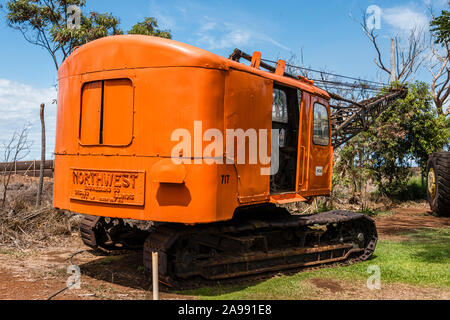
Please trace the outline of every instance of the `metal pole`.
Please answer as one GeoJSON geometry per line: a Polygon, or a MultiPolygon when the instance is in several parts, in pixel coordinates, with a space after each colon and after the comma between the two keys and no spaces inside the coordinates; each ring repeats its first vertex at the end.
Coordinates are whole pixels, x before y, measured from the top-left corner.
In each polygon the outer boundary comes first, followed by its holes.
{"type": "Polygon", "coordinates": [[[153,300],[159,300],[159,282],[158,275],[159,277],[158,264],[158,254],[157,252],[153,252],[152,257],[152,267],[153,281],[152,279],[153,285],[153,300]]]}
{"type": "Polygon", "coordinates": [[[391,43],[391,72],[390,83],[392,83],[398,80],[396,69],[397,64],[396,63],[396,47],[394,38],[392,38],[391,43]]]}

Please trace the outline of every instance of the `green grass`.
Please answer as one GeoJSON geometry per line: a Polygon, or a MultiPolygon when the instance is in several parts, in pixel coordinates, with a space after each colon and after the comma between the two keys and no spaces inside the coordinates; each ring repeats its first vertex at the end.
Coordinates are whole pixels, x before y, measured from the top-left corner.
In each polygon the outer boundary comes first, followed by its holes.
{"type": "Polygon", "coordinates": [[[1,249],[0,247],[0,255],[6,255],[11,256],[15,258],[23,258],[32,256],[37,254],[34,250],[32,251],[27,251],[15,249],[1,249]]]}
{"type": "Polygon", "coordinates": [[[427,189],[426,180],[425,178],[423,186],[422,184],[422,178],[419,176],[413,176],[415,177],[411,177],[409,181],[405,190],[399,193],[396,197],[400,200],[422,200],[427,198],[427,189]]]}
{"type": "Polygon", "coordinates": [[[377,209],[367,208],[367,207],[359,211],[360,212],[371,217],[389,216],[393,215],[394,213],[390,211],[384,211],[377,209]]]}
{"type": "Polygon", "coordinates": [[[124,256],[109,256],[97,261],[97,264],[103,265],[107,265],[124,259],[124,256]]]}
{"type": "Polygon", "coordinates": [[[219,286],[178,292],[187,295],[196,296],[201,299],[247,300],[252,299],[307,299],[316,294],[316,289],[305,280],[317,278],[323,278],[352,281],[365,281],[370,276],[366,269],[372,265],[380,266],[382,283],[391,284],[399,283],[417,286],[450,289],[450,248],[448,244],[450,240],[450,229],[440,229],[434,230],[428,229],[419,231],[408,235],[408,239],[400,242],[394,241],[380,241],[374,256],[372,260],[345,267],[327,268],[311,271],[301,272],[292,276],[280,276],[259,283],[242,286],[219,286]]]}

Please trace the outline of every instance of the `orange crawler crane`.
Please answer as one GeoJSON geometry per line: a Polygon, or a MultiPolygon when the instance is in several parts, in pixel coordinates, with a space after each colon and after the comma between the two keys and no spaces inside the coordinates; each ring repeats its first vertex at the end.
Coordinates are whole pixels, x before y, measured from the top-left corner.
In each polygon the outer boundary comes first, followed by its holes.
{"type": "Polygon", "coordinates": [[[364,260],[372,256],[377,242],[377,232],[373,221],[359,213],[337,211],[305,216],[290,215],[280,204],[311,201],[314,197],[330,195],[332,184],[333,150],[333,131],[347,132],[349,120],[361,118],[357,112],[331,117],[329,94],[304,78],[295,78],[285,73],[285,64],[283,60],[273,69],[261,62],[261,55],[257,52],[251,57],[237,50],[230,59],[175,41],[145,36],[114,36],[91,42],[74,51],[61,67],[58,74],[59,87],[55,165],[54,207],[86,215],[81,226],[82,238],[89,247],[109,249],[140,246],[144,243],[144,265],[151,269],[151,251],[159,251],[160,275],[169,280],[195,278],[222,279],[291,268],[336,262],[352,258],[364,260]],[[256,152],[271,159],[274,132],[278,134],[279,161],[254,161],[251,157],[256,132],[258,147],[268,143],[266,150],[256,152]],[[148,229],[137,228],[132,222],[137,220],[153,222],[148,229]],[[250,66],[238,62],[242,57],[251,60],[250,66]],[[220,132],[228,137],[220,139],[220,132]]]}

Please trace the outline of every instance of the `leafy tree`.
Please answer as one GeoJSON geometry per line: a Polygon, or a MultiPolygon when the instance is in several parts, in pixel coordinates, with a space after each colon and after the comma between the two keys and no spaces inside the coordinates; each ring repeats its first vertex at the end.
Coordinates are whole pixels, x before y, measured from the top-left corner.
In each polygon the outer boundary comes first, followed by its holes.
{"type": "Polygon", "coordinates": [[[343,147],[336,150],[335,157],[336,160],[333,172],[333,185],[335,185],[333,192],[336,192],[337,186],[341,185],[349,189],[350,194],[348,194],[350,202],[354,204],[359,203],[361,204],[361,210],[366,209],[367,191],[367,186],[373,175],[372,164],[370,156],[369,141],[361,134],[347,142],[343,147]]]}
{"type": "Polygon", "coordinates": [[[422,82],[417,82],[408,86],[408,94],[405,98],[398,101],[379,117],[375,125],[368,133],[368,137],[373,143],[373,166],[375,178],[381,192],[388,194],[396,194],[404,190],[408,180],[412,163],[416,162],[424,172],[430,154],[443,148],[448,141],[449,133],[443,116],[438,116],[435,108],[433,108],[432,99],[429,90],[428,85],[422,82]]]}
{"type": "Polygon", "coordinates": [[[140,22],[133,26],[131,30],[127,33],[130,34],[138,34],[142,35],[155,36],[170,39],[172,39],[172,35],[171,35],[170,31],[158,29],[158,24],[156,19],[151,17],[146,17],[144,21],[140,22]]]}
{"type": "Polygon", "coordinates": [[[443,10],[440,17],[434,17],[430,24],[431,28],[431,31],[436,38],[436,41],[435,39],[436,44],[440,44],[444,45],[444,43],[449,43],[450,41],[450,12],[445,10],[443,10]]]}
{"type": "Polygon", "coordinates": [[[405,190],[411,173],[410,167],[416,162],[424,172],[430,154],[443,148],[449,141],[450,134],[444,115],[438,115],[432,103],[432,98],[427,84],[419,82],[408,85],[409,91],[407,96],[403,99],[399,100],[381,115],[367,132],[362,133],[352,141],[344,146],[340,155],[341,157],[336,166],[337,172],[352,179],[360,179],[362,175],[371,177],[376,183],[380,192],[390,196],[396,195],[405,190]]]}
{"type": "Polygon", "coordinates": [[[56,69],[67,57],[75,47],[104,36],[116,34],[122,34],[122,32],[118,27],[119,23],[119,19],[108,13],[102,14],[92,12],[89,16],[81,15],[81,28],[77,29],[68,29],[67,23],[70,13],[68,15],[68,6],[75,5],[82,9],[86,4],[86,0],[14,0],[7,3],[7,21],[9,26],[20,31],[26,40],[31,43],[42,47],[48,51],[52,58],[56,69]]]}
{"type": "MultiPolygon", "coordinates": [[[[72,18],[72,13],[68,12],[68,8],[73,5],[77,6],[81,9],[85,8],[86,4],[86,0],[12,0],[7,2],[7,21],[9,26],[20,31],[26,40],[31,43],[44,48],[51,56],[57,70],[62,62],[68,57],[75,47],[80,46],[88,42],[104,37],[112,35],[120,35],[124,32],[119,28],[120,20],[110,13],[102,13],[92,12],[87,15],[81,13],[80,25],[79,28],[70,28],[67,24],[68,19],[72,18]]],[[[146,18],[145,21],[137,24],[131,29],[129,33],[136,34],[152,35],[167,38],[171,38],[170,31],[165,31],[158,29],[156,18],[146,18]]]]}
{"type": "Polygon", "coordinates": [[[54,41],[60,44],[62,48],[67,48],[66,52],[70,53],[76,47],[100,38],[112,35],[120,35],[124,32],[118,28],[119,23],[119,19],[109,13],[101,14],[92,11],[89,16],[81,15],[81,25],[79,29],[74,29],[68,28],[66,24],[59,26],[53,26],[51,33],[54,41]]]}

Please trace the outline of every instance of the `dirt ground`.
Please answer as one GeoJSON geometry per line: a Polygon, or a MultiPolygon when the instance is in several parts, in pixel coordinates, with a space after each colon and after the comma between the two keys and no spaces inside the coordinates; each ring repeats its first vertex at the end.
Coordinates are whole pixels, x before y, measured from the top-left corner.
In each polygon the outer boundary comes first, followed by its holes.
{"type": "MultiPolygon", "coordinates": [[[[73,257],[73,263],[81,268],[81,290],[67,290],[53,299],[56,300],[96,300],[100,299],[143,300],[152,299],[151,284],[148,276],[142,272],[142,254],[138,252],[127,252],[120,255],[105,256],[88,249],[82,242],[78,234],[73,234],[70,238],[66,238],[64,246],[49,247],[45,249],[29,250],[19,252],[0,249],[0,300],[43,300],[47,299],[57,292],[66,287],[66,282],[70,276],[67,269],[70,265],[70,259],[74,253],[85,251],[73,257]]],[[[188,297],[165,293],[161,293],[161,299],[173,300],[178,299],[193,299],[188,297]]]]}
{"type": "Polygon", "coordinates": [[[395,215],[389,215],[377,217],[376,220],[377,228],[380,235],[381,239],[398,240],[405,239],[404,233],[409,233],[421,228],[450,228],[450,218],[437,217],[432,214],[427,203],[423,202],[412,205],[405,205],[395,209],[394,211],[395,215]]]}
{"type": "MultiPolygon", "coordinates": [[[[142,261],[142,254],[138,252],[129,252],[125,254],[112,256],[102,256],[88,250],[83,244],[78,234],[75,233],[61,241],[61,245],[39,249],[19,251],[0,247],[0,300],[41,300],[46,299],[65,287],[68,277],[67,268],[70,264],[70,259],[74,253],[87,250],[73,258],[73,262],[81,268],[81,290],[68,290],[57,296],[54,300],[69,300],[136,299],[141,300],[152,299],[151,284],[149,276],[143,272],[142,261]]],[[[312,299],[450,299],[450,291],[432,288],[425,288],[399,284],[393,285],[383,285],[382,291],[368,291],[362,283],[325,279],[309,279],[308,284],[314,289],[312,299]]],[[[426,203],[400,207],[394,210],[394,214],[381,216],[376,218],[380,239],[401,240],[404,232],[410,232],[422,227],[437,228],[450,228],[450,218],[438,218],[431,215],[428,211],[426,203]]],[[[160,299],[194,299],[194,297],[184,296],[163,292],[160,299]]]]}

